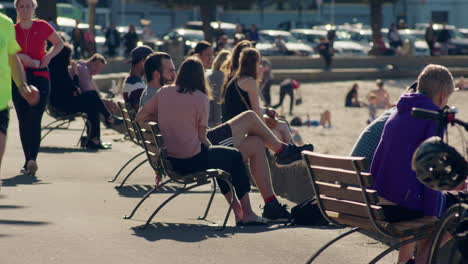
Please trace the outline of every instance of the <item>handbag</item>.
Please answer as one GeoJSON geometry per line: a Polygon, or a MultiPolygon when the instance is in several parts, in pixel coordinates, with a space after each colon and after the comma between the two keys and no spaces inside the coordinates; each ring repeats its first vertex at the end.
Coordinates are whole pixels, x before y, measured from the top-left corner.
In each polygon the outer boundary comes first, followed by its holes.
{"type": "MultiPolygon", "coordinates": [[[[276,128],[278,124],[278,120],[274,117],[272,117],[267,115],[263,115],[263,117],[267,126],[271,129],[275,129],[276,128]]],[[[233,79],[232,81],[234,82],[236,89],[241,100],[245,106],[248,110],[252,110],[251,108],[244,97],[240,91],[240,89],[237,83],[237,79],[233,79]]]]}

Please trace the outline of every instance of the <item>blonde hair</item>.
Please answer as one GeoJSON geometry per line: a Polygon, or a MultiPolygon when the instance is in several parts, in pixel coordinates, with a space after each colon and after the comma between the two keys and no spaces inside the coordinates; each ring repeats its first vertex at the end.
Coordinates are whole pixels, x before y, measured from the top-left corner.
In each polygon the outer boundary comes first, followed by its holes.
{"type": "MultiPolygon", "coordinates": [[[[33,5],[33,7],[35,10],[38,6],[37,0],[31,0],[33,5]]],[[[19,3],[21,0],[14,0],[14,7],[17,8],[19,3]]]]}
{"type": "Polygon", "coordinates": [[[96,53],[90,57],[87,61],[89,62],[93,62],[98,61],[102,63],[103,64],[107,64],[107,61],[104,56],[98,53],[96,53]]]}
{"type": "Polygon", "coordinates": [[[445,92],[447,95],[451,95],[454,90],[453,76],[447,68],[443,66],[434,64],[430,64],[425,67],[418,77],[417,91],[431,98],[433,98],[441,92],[445,92]]]}
{"type": "Polygon", "coordinates": [[[231,54],[230,51],[224,49],[220,51],[215,58],[212,64],[212,67],[213,71],[220,71],[223,64],[228,58],[230,55],[231,54]]]}

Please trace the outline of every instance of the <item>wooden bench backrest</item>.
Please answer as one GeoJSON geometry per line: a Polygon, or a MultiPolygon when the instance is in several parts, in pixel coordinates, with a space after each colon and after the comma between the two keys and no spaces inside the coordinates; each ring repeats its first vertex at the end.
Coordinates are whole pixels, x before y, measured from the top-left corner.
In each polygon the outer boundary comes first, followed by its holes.
{"type": "Polygon", "coordinates": [[[149,163],[156,172],[162,174],[162,176],[167,176],[176,182],[185,184],[189,181],[189,177],[184,177],[175,172],[174,171],[170,162],[168,159],[167,149],[164,144],[164,140],[158,125],[155,121],[143,124],[136,124],[139,129],[138,130],[142,139],[142,144],[146,151],[149,163]]]}
{"type": "Polygon", "coordinates": [[[135,115],[128,110],[129,109],[126,104],[126,103],[122,102],[118,102],[118,105],[121,111],[121,112],[128,135],[132,141],[136,144],[141,146],[141,140],[139,136],[139,134],[136,130],[135,123],[135,115]]]}
{"type": "Polygon", "coordinates": [[[321,154],[304,151],[303,155],[306,160],[314,189],[322,212],[331,212],[364,218],[374,218],[374,220],[384,220],[382,208],[378,205],[379,199],[376,191],[371,188],[373,184],[373,179],[370,173],[360,172],[364,166],[364,158],[360,157],[347,157],[321,154]]]}

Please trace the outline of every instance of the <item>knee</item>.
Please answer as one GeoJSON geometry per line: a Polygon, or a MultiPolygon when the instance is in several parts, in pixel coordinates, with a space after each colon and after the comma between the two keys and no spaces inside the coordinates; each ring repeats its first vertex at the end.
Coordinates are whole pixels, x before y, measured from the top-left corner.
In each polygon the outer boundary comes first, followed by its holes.
{"type": "Polygon", "coordinates": [[[257,119],[257,116],[255,112],[251,110],[249,110],[242,113],[242,115],[244,115],[246,119],[251,120],[255,119],[256,117],[257,119]]]}

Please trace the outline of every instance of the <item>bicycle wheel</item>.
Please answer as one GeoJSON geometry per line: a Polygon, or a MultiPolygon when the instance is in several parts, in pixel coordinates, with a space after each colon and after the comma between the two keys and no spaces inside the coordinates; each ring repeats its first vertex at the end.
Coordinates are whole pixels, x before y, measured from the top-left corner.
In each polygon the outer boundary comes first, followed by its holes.
{"type": "MultiPolygon", "coordinates": [[[[466,217],[466,213],[468,213],[468,204],[455,204],[447,210],[443,217],[440,221],[437,227],[435,235],[431,245],[429,259],[429,263],[433,264],[437,263],[436,261],[438,257],[438,253],[443,235],[447,232],[449,227],[453,224],[459,224],[464,221],[466,217]]],[[[453,251],[451,255],[450,253],[450,258],[452,258],[454,252],[453,251]]],[[[457,250],[456,246],[452,251],[457,250]]]]}

